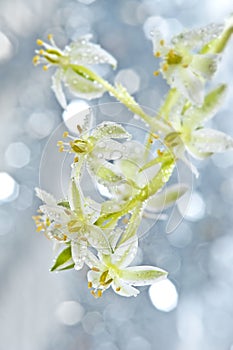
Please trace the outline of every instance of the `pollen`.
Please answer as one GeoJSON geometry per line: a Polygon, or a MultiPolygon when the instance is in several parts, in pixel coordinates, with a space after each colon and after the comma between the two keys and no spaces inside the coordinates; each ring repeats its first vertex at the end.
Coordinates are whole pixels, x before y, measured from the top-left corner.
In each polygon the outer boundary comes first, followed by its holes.
{"type": "Polygon", "coordinates": [[[53,35],[52,34],[48,34],[47,39],[48,37],[49,42],[50,41],[53,39],[53,35]]]}
{"type": "Polygon", "coordinates": [[[64,146],[60,146],[59,148],[59,152],[64,152],[64,146]]]}
{"type": "Polygon", "coordinates": [[[39,232],[43,230],[44,230],[44,226],[45,225],[42,224],[38,225],[36,231],[39,232]]]}
{"type": "Polygon", "coordinates": [[[154,76],[157,76],[161,73],[158,71],[154,71],[153,75],[154,73],[154,76]]]}
{"type": "Polygon", "coordinates": [[[97,297],[93,289],[92,291],[91,289],[90,293],[96,298],[97,297]]]}
{"type": "Polygon", "coordinates": [[[165,73],[168,69],[168,64],[165,63],[162,68],[165,73]]]}
{"type": "Polygon", "coordinates": [[[121,287],[117,287],[116,290],[118,293],[121,289],[121,287]]]}
{"type": "Polygon", "coordinates": [[[153,144],[153,141],[150,137],[149,140],[148,140],[150,144],[153,144]]]}
{"type": "Polygon", "coordinates": [[[63,238],[64,241],[68,240],[67,239],[67,235],[64,235],[63,238]]]}
{"type": "Polygon", "coordinates": [[[49,67],[46,65],[44,65],[43,68],[44,71],[47,71],[49,67]]]}
{"type": "Polygon", "coordinates": [[[96,267],[92,267],[91,270],[96,272],[100,272],[100,270],[96,267]]]}
{"type": "Polygon", "coordinates": [[[68,131],[65,131],[63,134],[63,138],[67,138],[69,135],[68,131]]]}
{"type": "Polygon", "coordinates": [[[38,46],[43,46],[43,41],[41,39],[37,39],[36,43],[37,43],[38,46]]]}
{"type": "Polygon", "coordinates": [[[160,41],[160,45],[163,46],[164,46],[165,42],[163,39],[161,40],[160,41]]]}
{"type": "Polygon", "coordinates": [[[183,64],[182,67],[184,68],[188,68],[188,64],[183,64]]]}
{"type": "Polygon", "coordinates": [[[74,157],[74,163],[76,163],[80,160],[79,159],[76,155],[76,157],[74,157]]]}
{"type": "Polygon", "coordinates": [[[161,53],[162,52],[158,51],[153,55],[156,57],[161,57],[161,53]]]}
{"type": "Polygon", "coordinates": [[[33,57],[33,61],[32,59],[34,65],[36,65],[38,62],[40,58],[37,54],[36,56],[33,57]]]}
{"type": "Polygon", "coordinates": [[[92,282],[88,282],[88,287],[89,289],[92,288],[92,282]]]}
{"type": "Polygon", "coordinates": [[[39,52],[40,55],[42,55],[46,52],[42,49],[40,49],[39,52]]]}
{"type": "Polygon", "coordinates": [[[63,146],[63,141],[58,141],[57,144],[57,146],[63,146]]]}

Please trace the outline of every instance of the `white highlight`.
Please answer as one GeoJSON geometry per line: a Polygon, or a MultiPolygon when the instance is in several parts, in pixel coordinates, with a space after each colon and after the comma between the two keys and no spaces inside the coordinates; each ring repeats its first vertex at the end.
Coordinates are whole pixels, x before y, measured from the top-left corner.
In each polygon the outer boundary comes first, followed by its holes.
{"type": "Polygon", "coordinates": [[[56,313],[58,318],[60,322],[66,325],[70,325],[70,326],[74,325],[78,323],[82,320],[84,314],[84,310],[82,306],[77,302],[73,301],[64,301],[59,305],[56,313]]]}
{"type": "Polygon", "coordinates": [[[0,172],[0,201],[10,201],[15,199],[18,195],[18,185],[15,181],[8,173],[4,172],[0,172]]]}
{"type": "Polygon", "coordinates": [[[78,125],[82,128],[86,129],[86,124],[87,126],[87,130],[92,126],[93,122],[93,115],[88,104],[85,101],[81,100],[73,100],[67,107],[65,111],[63,113],[63,119],[66,126],[72,133],[79,134],[79,129],[78,131],[77,125],[78,125]]]}
{"type": "Polygon", "coordinates": [[[166,312],[168,312],[176,308],[178,301],[178,294],[176,288],[172,282],[168,279],[166,279],[152,285],[149,289],[149,294],[152,304],[159,310],[166,312]]]}

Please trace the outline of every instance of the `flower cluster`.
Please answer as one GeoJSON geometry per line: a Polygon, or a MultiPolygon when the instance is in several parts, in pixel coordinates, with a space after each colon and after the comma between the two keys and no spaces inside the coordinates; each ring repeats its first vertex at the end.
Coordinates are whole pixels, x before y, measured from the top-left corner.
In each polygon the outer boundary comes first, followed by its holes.
{"type": "Polygon", "coordinates": [[[52,88],[63,109],[67,105],[62,83],[77,97],[90,99],[100,97],[106,92],[110,93],[147,124],[147,138],[144,144],[142,140],[134,140],[129,131],[118,123],[106,121],[93,128],[88,116],[77,125],[79,133],[78,137],[72,136],[66,131],[63,135],[64,141],[58,141],[59,152],[68,152],[73,155],[73,161],[67,197],[58,201],[51,195],[40,189],[36,189],[36,194],[43,202],[34,218],[38,232],[42,231],[58,246],[59,252],[50,271],[59,271],[73,268],[79,271],[85,265],[90,268],[87,274],[88,286],[95,297],[100,297],[104,291],[110,287],[119,295],[128,297],[137,295],[139,291],[135,286],[149,285],[167,277],[167,272],[158,267],[148,266],[130,266],[137,254],[140,226],[144,217],[159,218],[163,210],[172,205],[189,189],[185,183],[176,183],[165,187],[171,178],[177,162],[180,158],[197,174],[199,173],[187,157],[187,153],[198,159],[204,159],[217,152],[222,152],[233,148],[233,138],[221,132],[204,126],[220,109],[226,93],[226,85],[222,84],[209,90],[209,82],[217,70],[221,57],[233,31],[233,21],[231,16],[225,24],[219,25],[212,24],[196,30],[186,31],[170,39],[164,38],[157,27],[152,33],[154,56],[161,61],[159,70],[155,71],[155,77],[161,73],[171,88],[164,100],[156,117],[148,115],[122,85],[112,85],[92,70],[92,66],[98,64],[107,64],[115,68],[116,60],[98,45],[91,43],[89,34],[61,50],[57,47],[51,34],[48,37],[50,44],[38,40],[37,44],[44,48],[37,50],[33,61],[35,65],[44,63],[44,71],[51,66],[57,67],[52,79],[52,88]],[[94,186],[104,195],[101,203],[86,195],[82,180],[86,171],[94,186]]]}

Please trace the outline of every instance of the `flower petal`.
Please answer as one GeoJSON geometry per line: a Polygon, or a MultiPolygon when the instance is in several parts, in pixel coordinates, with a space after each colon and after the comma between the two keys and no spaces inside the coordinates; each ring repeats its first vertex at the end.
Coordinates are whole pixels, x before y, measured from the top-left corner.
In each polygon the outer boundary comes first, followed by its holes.
{"type": "Polygon", "coordinates": [[[65,71],[63,78],[65,84],[74,95],[78,97],[88,99],[88,100],[98,98],[102,96],[105,91],[105,90],[101,85],[94,81],[90,80],[87,79],[75,72],[71,69],[70,68],[65,71]]]}
{"type": "Polygon", "coordinates": [[[203,55],[199,54],[197,54],[193,56],[193,59],[191,65],[193,72],[199,74],[206,79],[211,79],[211,78],[214,74],[216,72],[218,63],[220,60],[221,55],[207,54],[203,55]]]}
{"type": "Polygon", "coordinates": [[[183,196],[183,195],[188,189],[187,185],[183,184],[176,184],[174,185],[169,187],[158,193],[151,198],[148,202],[146,209],[152,212],[158,212],[163,210],[174,204],[179,198],[183,196]]]}
{"type": "Polygon", "coordinates": [[[225,98],[227,89],[227,85],[223,84],[222,84],[216,88],[206,95],[202,106],[198,108],[194,106],[193,106],[186,111],[183,121],[183,129],[186,130],[190,130],[202,125],[202,124],[206,122],[210,119],[216,114],[223,102],[225,98]]]}
{"type": "Polygon", "coordinates": [[[70,182],[68,196],[70,206],[71,210],[76,212],[80,217],[83,217],[84,215],[83,209],[84,201],[83,195],[79,182],[72,178],[70,182]]]}
{"type": "Polygon", "coordinates": [[[40,199],[45,203],[48,205],[53,205],[51,206],[55,205],[56,206],[57,204],[55,199],[52,195],[45,191],[41,189],[37,188],[35,188],[36,196],[40,199]]]}
{"type": "Polygon", "coordinates": [[[101,141],[104,139],[122,139],[126,138],[127,139],[131,138],[131,135],[119,124],[112,122],[104,122],[100,124],[93,130],[92,136],[96,138],[97,140],[101,141]]]}
{"type": "Polygon", "coordinates": [[[85,227],[86,235],[88,242],[92,247],[96,249],[102,254],[110,254],[110,246],[107,238],[104,233],[98,226],[92,225],[86,225],[85,227]]]}
{"type": "Polygon", "coordinates": [[[87,250],[86,255],[85,263],[91,268],[95,267],[100,270],[103,270],[105,268],[105,264],[104,266],[99,259],[89,250],[87,250]]]}
{"type": "Polygon", "coordinates": [[[71,244],[71,248],[72,258],[75,264],[74,268],[77,270],[78,270],[82,269],[86,257],[87,249],[87,242],[83,240],[78,241],[80,242],[72,241],[71,244]]]}
{"type": "Polygon", "coordinates": [[[187,98],[194,104],[199,106],[203,104],[204,98],[204,80],[199,76],[198,76],[191,71],[191,69],[187,68],[180,67],[179,70],[179,75],[177,71],[176,77],[174,80],[174,84],[186,98],[187,98]]]}
{"type": "Polygon", "coordinates": [[[138,266],[134,267],[129,267],[124,270],[121,270],[121,278],[127,283],[131,284],[135,286],[140,286],[149,285],[159,280],[164,279],[167,277],[167,272],[159,268],[150,266],[138,266]]]}
{"type": "Polygon", "coordinates": [[[124,283],[125,282],[117,278],[115,278],[113,282],[111,284],[112,288],[114,291],[116,293],[122,296],[129,297],[133,296],[135,297],[141,292],[135,288],[128,284],[124,283]]]}
{"type": "Polygon", "coordinates": [[[138,245],[138,238],[136,237],[134,237],[129,240],[118,246],[114,253],[111,257],[112,263],[116,265],[121,268],[123,268],[127,266],[132,262],[135,257],[137,253],[138,245]]]}
{"type": "Polygon", "coordinates": [[[64,94],[61,81],[62,81],[63,77],[63,73],[62,69],[57,69],[57,70],[53,76],[52,77],[52,90],[53,90],[58,101],[63,108],[66,109],[67,105],[65,94],[64,94]]]}
{"type": "Polygon", "coordinates": [[[233,147],[233,138],[230,136],[222,132],[216,130],[210,129],[204,128],[206,129],[200,129],[193,132],[192,138],[192,142],[195,146],[199,152],[210,152],[214,153],[223,152],[233,147]]]}
{"type": "Polygon", "coordinates": [[[72,63],[73,64],[83,65],[100,64],[108,64],[112,66],[114,68],[116,68],[117,62],[115,58],[106,51],[99,46],[99,45],[91,43],[90,40],[93,36],[89,34],[87,35],[82,37],[78,40],[65,48],[65,52],[66,54],[66,51],[69,56],[72,63]]]}

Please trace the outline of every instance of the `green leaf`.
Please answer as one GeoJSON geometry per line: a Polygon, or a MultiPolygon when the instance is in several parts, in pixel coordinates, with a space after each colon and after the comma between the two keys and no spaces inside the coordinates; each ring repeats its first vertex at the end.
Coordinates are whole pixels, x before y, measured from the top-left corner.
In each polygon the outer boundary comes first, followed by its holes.
{"type": "Polygon", "coordinates": [[[70,269],[74,267],[74,263],[73,263],[71,251],[71,247],[70,246],[66,248],[65,248],[56,258],[53,265],[50,270],[51,272],[56,271],[60,271],[70,269]]]}

